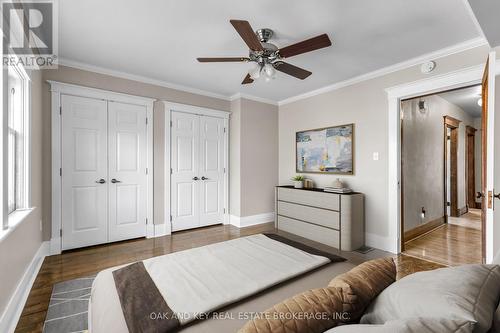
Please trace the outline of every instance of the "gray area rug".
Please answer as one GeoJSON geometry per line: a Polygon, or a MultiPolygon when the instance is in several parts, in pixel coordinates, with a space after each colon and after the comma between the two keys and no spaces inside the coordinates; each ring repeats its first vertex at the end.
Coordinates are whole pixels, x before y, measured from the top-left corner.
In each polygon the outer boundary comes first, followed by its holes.
{"type": "Polygon", "coordinates": [[[88,307],[92,283],[96,276],[92,276],[61,282],[54,285],[52,292],[48,310],[43,329],[43,333],[69,333],[86,332],[88,328],[88,307]]]}

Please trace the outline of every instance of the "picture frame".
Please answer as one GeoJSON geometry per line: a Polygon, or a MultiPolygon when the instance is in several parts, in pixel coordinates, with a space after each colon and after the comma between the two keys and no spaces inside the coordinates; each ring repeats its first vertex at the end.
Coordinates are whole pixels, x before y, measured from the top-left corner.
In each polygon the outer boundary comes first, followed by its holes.
{"type": "Polygon", "coordinates": [[[354,175],[354,150],[355,128],[354,123],[342,125],[325,127],[295,132],[295,142],[296,148],[295,155],[296,173],[325,174],[331,174],[354,175]]]}

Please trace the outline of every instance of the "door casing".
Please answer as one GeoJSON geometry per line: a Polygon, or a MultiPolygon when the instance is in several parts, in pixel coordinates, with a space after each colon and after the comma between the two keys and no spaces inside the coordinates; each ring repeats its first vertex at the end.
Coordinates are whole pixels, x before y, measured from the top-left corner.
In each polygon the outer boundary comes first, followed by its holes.
{"type": "MultiPolygon", "coordinates": [[[[433,94],[444,91],[467,87],[480,84],[483,77],[484,67],[484,63],[479,65],[458,70],[443,74],[435,75],[427,79],[424,79],[387,88],[386,90],[388,101],[388,185],[388,235],[385,237],[378,236],[373,238],[378,248],[394,253],[400,253],[403,239],[401,221],[402,221],[401,212],[401,148],[400,124],[401,120],[400,107],[401,100],[410,99],[421,96],[433,94]]],[[[498,61],[496,66],[490,69],[492,73],[500,74],[500,64],[498,61]]]]}
{"type": "Polygon", "coordinates": [[[61,158],[62,154],[61,147],[61,95],[71,95],[138,105],[145,106],[148,124],[146,137],[147,143],[147,220],[148,218],[146,237],[150,238],[155,236],[155,229],[153,217],[153,128],[153,107],[155,99],[125,94],[99,89],[86,87],[55,81],[47,80],[50,86],[51,100],[51,150],[52,154],[51,158],[52,166],[51,170],[52,186],[52,201],[51,210],[52,214],[51,227],[50,254],[60,254],[62,250],[61,232],[62,224],[62,211],[61,158]]]}

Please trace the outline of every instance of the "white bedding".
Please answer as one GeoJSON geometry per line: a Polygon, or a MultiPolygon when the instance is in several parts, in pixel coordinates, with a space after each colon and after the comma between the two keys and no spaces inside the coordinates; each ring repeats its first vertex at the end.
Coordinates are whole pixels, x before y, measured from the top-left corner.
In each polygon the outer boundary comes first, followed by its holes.
{"type": "MultiPolygon", "coordinates": [[[[197,314],[210,312],[254,294],[262,290],[323,265],[329,262],[327,258],[310,254],[262,235],[254,235],[144,260],[144,265],[168,305],[178,316],[179,321],[183,325],[195,319],[197,314]]],[[[128,332],[128,331],[114,283],[112,272],[121,267],[115,267],[100,272],[95,279],[91,293],[89,317],[89,330],[94,333],[128,332]]]]}

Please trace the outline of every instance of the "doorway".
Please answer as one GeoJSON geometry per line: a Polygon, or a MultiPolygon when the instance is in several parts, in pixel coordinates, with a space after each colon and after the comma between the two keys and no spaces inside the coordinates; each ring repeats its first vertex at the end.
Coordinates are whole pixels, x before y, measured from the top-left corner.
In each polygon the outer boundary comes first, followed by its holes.
{"type": "Polygon", "coordinates": [[[481,97],[481,85],[469,87],[408,99],[401,102],[401,175],[402,221],[401,225],[404,245],[404,253],[410,255],[448,265],[478,263],[482,262],[481,213],[476,206],[476,174],[480,174],[481,162],[476,150],[480,144],[480,132],[477,128],[482,121],[482,111],[478,101],[481,97]]]}

